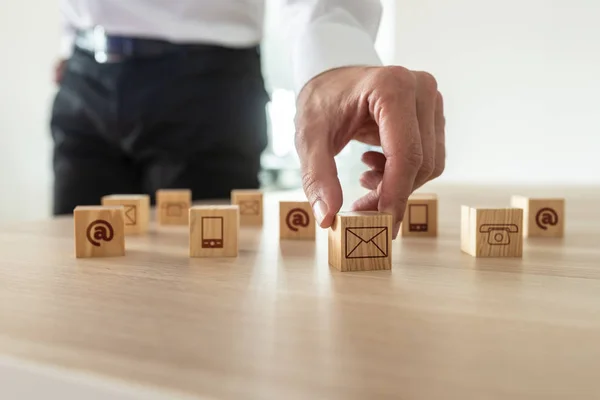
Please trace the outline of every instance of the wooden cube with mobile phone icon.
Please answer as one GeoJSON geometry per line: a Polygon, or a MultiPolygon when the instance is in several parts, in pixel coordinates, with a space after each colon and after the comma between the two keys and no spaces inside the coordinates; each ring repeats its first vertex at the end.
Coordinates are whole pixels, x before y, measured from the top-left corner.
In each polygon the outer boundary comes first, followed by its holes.
{"type": "Polygon", "coordinates": [[[189,209],[189,227],[190,231],[189,240],[189,253],[190,257],[237,257],[238,253],[239,213],[239,207],[236,205],[211,205],[209,206],[194,206],[189,209]]]}
{"type": "Polygon", "coordinates": [[[523,245],[523,209],[517,208],[483,208],[462,206],[461,213],[461,250],[475,257],[521,257],[523,245]]]}
{"type": "Polygon", "coordinates": [[[415,193],[408,200],[407,205],[402,224],[402,236],[427,237],[433,237],[437,236],[437,229],[438,221],[437,217],[438,211],[438,199],[436,194],[415,193]]]}

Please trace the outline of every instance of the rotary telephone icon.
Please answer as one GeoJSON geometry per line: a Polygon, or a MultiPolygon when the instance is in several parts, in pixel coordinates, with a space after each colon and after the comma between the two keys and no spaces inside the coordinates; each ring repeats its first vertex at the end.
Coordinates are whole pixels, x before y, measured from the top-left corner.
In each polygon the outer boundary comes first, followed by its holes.
{"type": "Polygon", "coordinates": [[[487,233],[487,240],[489,245],[495,246],[500,245],[505,246],[510,244],[510,234],[519,232],[518,226],[514,224],[484,224],[480,226],[479,233],[487,233]]]}

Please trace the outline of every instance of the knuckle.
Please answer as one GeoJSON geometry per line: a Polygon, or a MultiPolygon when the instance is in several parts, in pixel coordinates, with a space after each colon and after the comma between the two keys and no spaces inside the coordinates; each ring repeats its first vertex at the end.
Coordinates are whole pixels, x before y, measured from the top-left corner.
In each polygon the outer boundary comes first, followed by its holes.
{"type": "Polygon", "coordinates": [[[436,78],[431,74],[427,72],[420,72],[417,74],[419,82],[419,86],[429,93],[436,94],[437,96],[438,90],[438,84],[436,78]]]}
{"type": "Polygon", "coordinates": [[[423,160],[423,161],[420,168],[420,173],[423,175],[428,177],[432,175],[435,169],[435,165],[434,160],[430,158],[427,158],[423,160]]]}
{"type": "Polygon", "coordinates": [[[400,66],[390,66],[378,70],[376,78],[378,84],[389,92],[397,92],[399,87],[404,91],[416,91],[417,82],[416,78],[412,71],[400,66]]]}
{"type": "Polygon", "coordinates": [[[395,65],[385,67],[384,71],[385,71],[393,75],[398,77],[402,77],[408,75],[412,75],[412,72],[408,69],[404,67],[395,65]]]}
{"type": "Polygon", "coordinates": [[[423,153],[421,148],[416,146],[412,149],[408,149],[404,157],[407,165],[416,169],[420,169],[423,165],[424,159],[423,153]]]}

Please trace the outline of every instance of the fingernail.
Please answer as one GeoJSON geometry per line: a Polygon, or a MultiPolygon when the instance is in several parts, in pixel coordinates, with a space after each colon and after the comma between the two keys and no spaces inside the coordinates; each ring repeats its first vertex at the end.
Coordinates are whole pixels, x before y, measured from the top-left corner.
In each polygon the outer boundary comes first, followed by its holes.
{"type": "Polygon", "coordinates": [[[323,201],[319,200],[314,204],[313,209],[313,211],[316,219],[319,225],[321,225],[326,216],[328,211],[328,207],[327,206],[323,201]]]}

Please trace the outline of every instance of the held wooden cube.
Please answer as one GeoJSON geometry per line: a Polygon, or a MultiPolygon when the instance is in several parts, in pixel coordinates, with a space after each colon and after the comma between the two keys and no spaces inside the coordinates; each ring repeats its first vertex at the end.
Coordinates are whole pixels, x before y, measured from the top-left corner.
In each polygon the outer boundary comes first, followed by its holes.
{"type": "Polygon", "coordinates": [[[161,189],[156,192],[156,198],[157,220],[160,225],[187,225],[189,220],[189,208],[191,207],[192,195],[191,190],[187,189],[161,189]]]}
{"type": "Polygon", "coordinates": [[[437,236],[437,229],[438,221],[437,217],[438,211],[438,202],[437,195],[433,194],[413,194],[408,201],[402,224],[402,236],[427,237],[433,237],[437,236]]]}
{"type": "Polygon", "coordinates": [[[125,256],[124,211],[124,206],[78,206],[74,210],[75,248],[75,254],[77,258],[125,256]]]}
{"type": "Polygon", "coordinates": [[[525,237],[555,237],[560,238],[564,236],[565,218],[565,199],[561,198],[532,198],[521,196],[513,196],[511,202],[513,207],[522,208],[524,213],[523,232],[525,237]]]}
{"type": "Polygon", "coordinates": [[[237,257],[238,253],[239,211],[238,206],[195,206],[189,209],[189,229],[190,227],[189,245],[190,257],[237,257]]]}
{"type": "Polygon", "coordinates": [[[296,239],[315,240],[316,232],[316,226],[315,221],[310,204],[309,202],[302,202],[280,201],[280,239],[296,239]]]}
{"type": "Polygon", "coordinates": [[[343,212],[337,214],[333,224],[328,233],[328,248],[329,264],[343,272],[350,271],[391,270],[392,250],[392,215],[378,212],[343,212]]]}
{"type": "Polygon", "coordinates": [[[521,257],[523,244],[523,210],[518,208],[503,208],[499,209],[485,208],[475,208],[467,206],[462,206],[461,213],[461,250],[475,257],[521,257]]]}
{"type": "Polygon", "coordinates": [[[242,189],[236,189],[231,192],[231,204],[239,206],[240,223],[242,226],[247,225],[254,225],[259,226],[263,224],[263,194],[260,190],[242,189]]]}
{"type": "Polygon", "coordinates": [[[117,206],[122,205],[124,208],[124,216],[125,234],[139,234],[146,233],[148,229],[150,213],[150,197],[147,195],[108,195],[102,197],[102,206],[117,206]]]}

